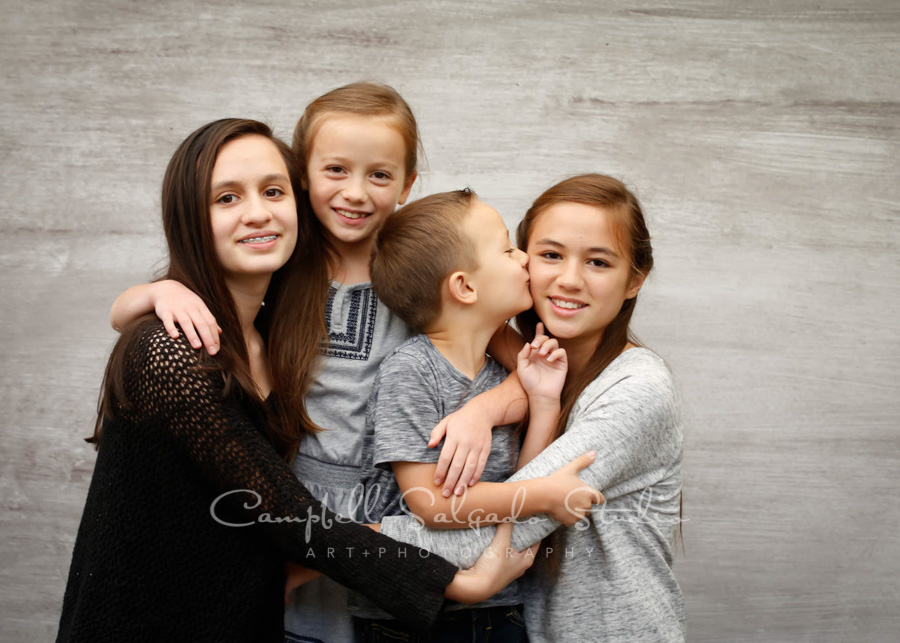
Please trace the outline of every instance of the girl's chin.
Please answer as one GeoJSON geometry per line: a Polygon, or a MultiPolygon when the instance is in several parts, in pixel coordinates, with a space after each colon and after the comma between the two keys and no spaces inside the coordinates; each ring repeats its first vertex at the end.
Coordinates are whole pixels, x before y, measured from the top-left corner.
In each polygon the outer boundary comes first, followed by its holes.
{"type": "Polygon", "coordinates": [[[566,340],[573,339],[578,336],[572,332],[568,332],[564,329],[559,329],[555,330],[551,328],[545,324],[545,328],[549,333],[553,337],[559,340],[566,340]]]}
{"type": "Polygon", "coordinates": [[[579,336],[581,329],[570,323],[566,323],[566,320],[561,320],[556,318],[551,314],[543,316],[539,315],[540,320],[543,322],[545,328],[554,338],[562,340],[575,339],[579,336]]]}

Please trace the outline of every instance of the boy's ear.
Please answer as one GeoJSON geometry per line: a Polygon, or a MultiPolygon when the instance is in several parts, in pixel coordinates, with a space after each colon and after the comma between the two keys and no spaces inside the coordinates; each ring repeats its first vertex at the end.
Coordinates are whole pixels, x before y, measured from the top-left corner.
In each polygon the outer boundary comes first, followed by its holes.
{"type": "Polygon", "coordinates": [[[452,300],[462,304],[469,305],[474,304],[477,300],[477,293],[469,278],[469,274],[464,271],[456,271],[449,276],[446,281],[448,288],[449,294],[452,300]]]}
{"type": "Polygon", "coordinates": [[[397,203],[401,205],[405,204],[409,196],[412,187],[417,177],[417,172],[413,171],[410,176],[405,183],[404,188],[397,203]]]}
{"type": "Polygon", "coordinates": [[[633,274],[627,291],[626,292],[626,299],[632,299],[637,295],[645,280],[646,274],[636,273],[633,274]]]}

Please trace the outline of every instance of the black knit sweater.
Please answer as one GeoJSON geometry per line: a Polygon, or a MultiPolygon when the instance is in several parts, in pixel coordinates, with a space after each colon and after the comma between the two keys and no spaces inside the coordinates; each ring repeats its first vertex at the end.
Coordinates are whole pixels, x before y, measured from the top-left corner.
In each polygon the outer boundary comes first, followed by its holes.
{"type": "Polygon", "coordinates": [[[432,621],[443,603],[443,592],[457,569],[436,556],[389,539],[359,525],[339,522],[308,493],[266,437],[263,418],[246,403],[222,399],[222,377],[197,368],[199,354],[183,338],[171,339],[160,324],[151,325],[128,350],[127,394],[131,404],[104,425],[98,456],[74,550],[57,641],[283,641],[284,562],[290,560],[323,572],[338,582],[363,593],[396,616],[420,624],[432,621]],[[228,495],[215,504],[215,499],[230,490],[247,490],[228,495]],[[301,521],[267,522],[282,517],[301,521]]]}

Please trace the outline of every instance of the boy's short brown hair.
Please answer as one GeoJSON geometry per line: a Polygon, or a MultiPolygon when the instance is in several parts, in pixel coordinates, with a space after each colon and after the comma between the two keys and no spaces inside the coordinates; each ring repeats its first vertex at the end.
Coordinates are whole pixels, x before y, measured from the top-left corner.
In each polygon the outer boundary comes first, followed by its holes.
{"type": "Polygon", "coordinates": [[[440,315],[442,304],[442,282],[454,271],[475,269],[477,265],[474,245],[462,229],[462,224],[478,195],[468,189],[430,195],[410,203],[388,217],[376,237],[371,260],[371,280],[375,293],[389,308],[419,334],[440,315]]]}

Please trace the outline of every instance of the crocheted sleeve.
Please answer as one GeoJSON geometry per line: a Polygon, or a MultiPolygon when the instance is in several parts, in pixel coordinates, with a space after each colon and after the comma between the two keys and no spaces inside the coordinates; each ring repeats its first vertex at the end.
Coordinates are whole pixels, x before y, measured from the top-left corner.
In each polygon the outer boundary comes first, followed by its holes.
{"type": "Polygon", "coordinates": [[[238,513],[241,520],[264,532],[267,538],[283,552],[285,559],[323,572],[337,582],[367,595],[383,608],[404,619],[425,624],[433,620],[443,604],[443,591],[458,570],[446,561],[376,533],[361,525],[344,522],[315,500],[238,403],[222,400],[221,376],[209,374],[198,366],[199,354],[183,338],[171,339],[160,324],[144,334],[131,356],[131,381],[126,384],[132,404],[131,412],[169,428],[172,437],[187,453],[200,472],[217,490],[234,492],[228,504],[229,517],[238,513]]]}

